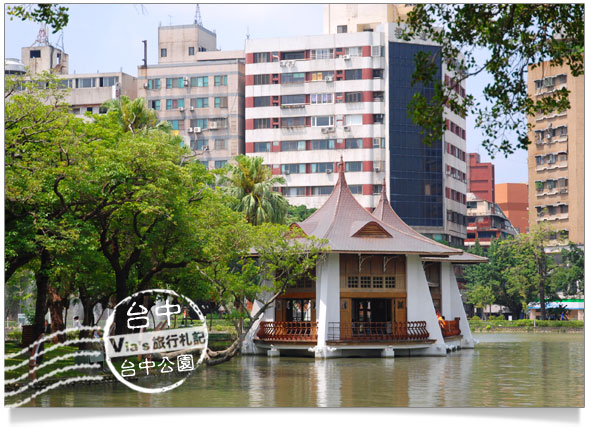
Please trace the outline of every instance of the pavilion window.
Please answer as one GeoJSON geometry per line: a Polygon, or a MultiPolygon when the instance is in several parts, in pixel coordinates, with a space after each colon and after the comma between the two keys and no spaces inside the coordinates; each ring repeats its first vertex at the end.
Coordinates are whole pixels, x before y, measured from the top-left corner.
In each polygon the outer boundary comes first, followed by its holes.
{"type": "Polygon", "coordinates": [[[357,276],[349,276],[347,280],[347,287],[350,288],[358,288],[359,286],[358,281],[359,281],[357,276]]]}

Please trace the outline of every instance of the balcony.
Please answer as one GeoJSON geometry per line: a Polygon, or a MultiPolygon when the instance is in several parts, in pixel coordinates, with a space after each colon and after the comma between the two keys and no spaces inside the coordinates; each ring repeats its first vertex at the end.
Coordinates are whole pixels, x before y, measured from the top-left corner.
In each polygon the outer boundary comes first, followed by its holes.
{"type": "Polygon", "coordinates": [[[327,338],[327,342],[340,343],[358,343],[362,342],[367,343],[371,342],[376,343],[410,341],[423,341],[429,339],[429,334],[425,321],[415,321],[411,322],[352,322],[347,324],[336,322],[329,322],[327,338]]]}
{"type": "Polygon", "coordinates": [[[442,332],[443,338],[456,336],[460,335],[460,329],[459,325],[460,321],[460,318],[455,318],[454,320],[446,321],[445,321],[444,325],[440,325],[442,332]]]}
{"type": "Polygon", "coordinates": [[[264,321],[260,323],[259,329],[257,332],[257,337],[260,341],[279,343],[316,343],[317,339],[317,322],[282,322],[264,321]]]}

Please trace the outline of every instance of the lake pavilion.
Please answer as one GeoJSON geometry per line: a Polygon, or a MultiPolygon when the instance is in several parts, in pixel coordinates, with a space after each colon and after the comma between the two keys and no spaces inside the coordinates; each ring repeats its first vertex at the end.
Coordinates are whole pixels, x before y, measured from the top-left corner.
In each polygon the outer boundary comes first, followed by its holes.
{"type": "MultiPolygon", "coordinates": [[[[301,229],[305,234],[327,239],[330,250],[316,265],[316,280],[303,279],[276,300],[274,305],[268,308],[246,338],[242,350],[243,354],[292,355],[314,355],[318,358],[357,356],[431,355],[444,356],[451,350],[475,347],[467,321],[452,264],[461,263],[486,262],[486,258],[478,257],[436,242],[415,231],[401,220],[391,207],[387,199],[384,184],[380,202],[372,214],[359,204],[346,183],[344,165],[341,160],[337,183],[325,204],[304,221],[291,225],[301,229]],[[437,311],[442,314],[443,319],[438,319],[437,311]]],[[[259,307],[255,300],[253,310],[259,307]]]]}

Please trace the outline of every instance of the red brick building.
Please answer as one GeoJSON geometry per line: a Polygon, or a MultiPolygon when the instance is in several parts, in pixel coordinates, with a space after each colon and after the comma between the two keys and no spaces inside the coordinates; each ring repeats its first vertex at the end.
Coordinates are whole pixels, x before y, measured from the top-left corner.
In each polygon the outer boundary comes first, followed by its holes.
{"type": "Polygon", "coordinates": [[[504,183],[495,185],[495,192],[496,202],[516,229],[520,232],[524,234],[528,232],[529,226],[528,199],[528,186],[524,183],[504,183]]]}
{"type": "Polygon", "coordinates": [[[477,153],[469,153],[468,182],[468,192],[471,192],[479,198],[495,204],[495,174],[494,165],[491,163],[480,163],[480,155],[477,153]]]}

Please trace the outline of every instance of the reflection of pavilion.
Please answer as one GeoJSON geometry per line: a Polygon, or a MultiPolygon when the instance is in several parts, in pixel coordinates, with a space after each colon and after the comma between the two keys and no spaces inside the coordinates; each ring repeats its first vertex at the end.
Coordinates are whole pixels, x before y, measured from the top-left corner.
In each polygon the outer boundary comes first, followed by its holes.
{"type": "Polygon", "coordinates": [[[268,355],[314,351],[316,357],[335,357],[355,354],[393,356],[395,351],[400,354],[419,355],[445,355],[447,348],[466,347],[471,348],[474,344],[467,321],[452,266],[454,262],[486,262],[486,258],[477,257],[438,243],[418,233],[404,223],[392,209],[384,191],[377,207],[372,215],[357,202],[347,185],[342,161],[339,166],[339,178],[330,196],[323,206],[303,222],[291,225],[301,229],[305,234],[327,239],[331,250],[316,267],[316,283],[307,279],[300,281],[277,300],[274,306],[268,309],[245,343],[243,353],[259,353],[268,350],[268,355]],[[436,309],[446,318],[446,328],[441,328],[436,317],[436,309]]]}

